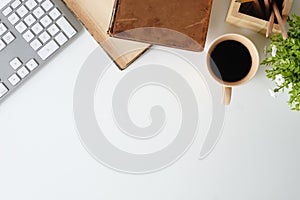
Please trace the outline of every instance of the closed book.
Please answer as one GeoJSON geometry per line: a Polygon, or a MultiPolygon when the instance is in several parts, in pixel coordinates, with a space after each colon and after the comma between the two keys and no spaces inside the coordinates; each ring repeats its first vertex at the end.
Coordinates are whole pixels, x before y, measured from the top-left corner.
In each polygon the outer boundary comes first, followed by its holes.
{"type": "Polygon", "coordinates": [[[117,65],[120,69],[124,69],[127,67],[150,47],[150,45],[137,42],[123,40],[115,38],[111,38],[107,33],[110,24],[111,16],[113,12],[114,4],[114,0],[63,0],[67,6],[68,6],[96,40],[117,65]]]}
{"type": "Polygon", "coordinates": [[[212,4],[212,0],[143,0],[115,0],[115,6],[110,25],[109,34],[114,37],[119,38],[166,46],[194,51],[201,51],[204,49],[209,22],[212,4]]]}

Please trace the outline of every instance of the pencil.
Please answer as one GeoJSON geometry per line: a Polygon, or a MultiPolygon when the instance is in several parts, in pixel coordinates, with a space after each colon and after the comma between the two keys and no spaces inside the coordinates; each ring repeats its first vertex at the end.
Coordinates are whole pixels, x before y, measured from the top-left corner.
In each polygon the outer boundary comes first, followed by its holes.
{"type": "Polygon", "coordinates": [[[281,30],[283,38],[284,39],[286,40],[288,37],[288,35],[282,19],[282,17],[276,3],[274,1],[272,4],[273,10],[275,14],[277,20],[281,30]]]}
{"type": "Polygon", "coordinates": [[[267,38],[270,37],[270,36],[272,32],[275,18],[275,15],[273,11],[272,12],[269,19],[267,29],[266,36],[267,38]]]}
{"type": "Polygon", "coordinates": [[[259,0],[253,0],[254,5],[255,9],[258,13],[261,18],[264,18],[264,13],[261,6],[259,2],[259,0]]]}
{"type": "Polygon", "coordinates": [[[264,0],[265,9],[266,17],[268,18],[270,15],[270,1],[268,0],[264,0]]]}

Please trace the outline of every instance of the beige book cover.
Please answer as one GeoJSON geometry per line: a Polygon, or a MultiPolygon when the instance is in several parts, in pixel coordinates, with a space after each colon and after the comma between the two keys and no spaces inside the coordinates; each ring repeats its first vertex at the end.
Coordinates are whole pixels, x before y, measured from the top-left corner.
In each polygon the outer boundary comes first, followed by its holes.
{"type": "Polygon", "coordinates": [[[114,0],[63,0],[66,4],[73,12],[84,25],[91,34],[118,66],[121,69],[125,69],[129,65],[147,50],[151,46],[148,44],[138,42],[128,41],[109,37],[107,32],[110,26],[110,22],[114,7],[114,0]]]}

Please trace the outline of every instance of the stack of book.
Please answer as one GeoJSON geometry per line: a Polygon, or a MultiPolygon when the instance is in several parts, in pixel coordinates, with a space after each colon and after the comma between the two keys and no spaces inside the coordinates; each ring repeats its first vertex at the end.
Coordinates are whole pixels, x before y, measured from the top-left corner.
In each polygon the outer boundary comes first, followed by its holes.
{"type": "Polygon", "coordinates": [[[153,44],[162,45],[170,47],[194,51],[202,51],[205,44],[212,4],[212,0],[169,0],[167,1],[155,0],[90,0],[64,0],[67,5],[81,21],[98,42],[121,69],[125,68],[142,54],[153,44]]]}

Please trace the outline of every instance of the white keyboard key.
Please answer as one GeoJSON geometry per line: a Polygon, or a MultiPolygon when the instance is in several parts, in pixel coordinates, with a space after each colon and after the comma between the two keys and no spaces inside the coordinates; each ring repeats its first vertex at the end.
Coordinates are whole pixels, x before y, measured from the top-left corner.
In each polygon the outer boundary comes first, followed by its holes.
{"type": "Polygon", "coordinates": [[[8,91],[7,87],[2,83],[0,83],[0,98],[4,96],[8,91]]]}
{"type": "Polygon", "coordinates": [[[33,0],[28,0],[25,4],[28,9],[31,10],[37,6],[37,3],[33,0]]]}
{"type": "Polygon", "coordinates": [[[8,18],[9,22],[13,25],[17,23],[18,22],[20,18],[14,13],[12,13],[8,18]]]}
{"type": "Polygon", "coordinates": [[[30,42],[34,37],[33,33],[29,30],[27,31],[23,34],[23,38],[28,42],[30,42]]]}
{"type": "Polygon", "coordinates": [[[2,51],[6,46],[6,45],[1,39],[0,41],[0,51],[2,51]]]}
{"type": "Polygon", "coordinates": [[[39,38],[42,42],[44,44],[49,41],[51,37],[50,36],[46,31],[42,33],[39,37],[39,38]]]}
{"type": "Polygon", "coordinates": [[[14,74],[8,78],[8,81],[14,86],[18,84],[21,80],[16,74],[14,74]]]}
{"type": "Polygon", "coordinates": [[[42,17],[45,13],[42,8],[38,7],[33,11],[33,15],[38,19],[42,17]]]}
{"type": "Polygon", "coordinates": [[[43,27],[39,24],[41,23],[37,23],[33,26],[32,26],[31,30],[32,28],[32,30],[35,34],[36,35],[37,35],[41,32],[43,31],[43,27]]]}
{"type": "Polygon", "coordinates": [[[30,44],[30,45],[33,49],[34,50],[36,51],[37,50],[42,46],[42,43],[37,39],[33,40],[30,44]]]}
{"type": "Polygon", "coordinates": [[[2,13],[5,17],[6,16],[12,12],[12,8],[11,7],[7,7],[2,13]]]}
{"type": "Polygon", "coordinates": [[[22,79],[26,77],[29,73],[28,69],[24,66],[20,68],[17,72],[17,73],[22,79]]]}
{"type": "Polygon", "coordinates": [[[43,17],[40,21],[45,28],[51,24],[52,22],[52,21],[49,16],[47,16],[47,15],[43,17]]]}
{"type": "Polygon", "coordinates": [[[50,34],[52,36],[56,35],[59,31],[59,28],[54,24],[52,24],[47,30],[50,34]]]}
{"type": "Polygon", "coordinates": [[[18,11],[16,11],[18,15],[22,18],[23,17],[29,12],[27,8],[23,5],[18,9],[16,10],[18,11]]]}
{"type": "Polygon", "coordinates": [[[15,57],[17,58],[15,58],[10,62],[10,66],[15,70],[17,70],[20,66],[21,68],[22,63],[19,58],[15,57]]]}
{"type": "Polygon", "coordinates": [[[55,38],[55,39],[58,43],[60,46],[61,46],[67,42],[68,40],[66,36],[62,33],[59,33],[55,38]]]}
{"type": "Polygon", "coordinates": [[[18,23],[15,27],[16,29],[19,33],[23,33],[27,28],[27,26],[22,22],[18,23]]]}
{"type": "Polygon", "coordinates": [[[55,20],[59,17],[61,16],[61,15],[60,11],[56,8],[55,7],[52,11],[51,10],[49,14],[52,19],[55,20]]]}
{"type": "Polygon", "coordinates": [[[26,17],[25,18],[24,20],[27,25],[30,26],[34,23],[35,23],[36,19],[30,14],[26,17]]]}
{"type": "Polygon", "coordinates": [[[67,36],[69,38],[73,37],[76,33],[76,31],[72,26],[65,18],[66,17],[63,17],[58,20],[57,21],[58,26],[60,27],[67,36]]]}
{"type": "Polygon", "coordinates": [[[26,63],[26,67],[31,71],[32,71],[38,67],[38,63],[33,59],[32,59],[26,63]]]}
{"type": "Polygon", "coordinates": [[[43,48],[38,51],[38,55],[42,58],[41,59],[45,60],[55,52],[59,47],[52,39],[50,42],[46,44],[43,48]]]}
{"type": "Polygon", "coordinates": [[[14,42],[15,37],[11,32],[7,32],[9,33],[6,33],[3,37],[4,42],[7,44],[10,44],[13,40],[14,42]]]}
{"type": "Polygon", "coordinates": [[[6,26],[2,23],[0,23],[0,36],[1,36],[8,30],[6,26]]]}
{"type": "Polygon", "coordinates": [[[21,3],[19,0],[17,0],[15,1],[11,4],[12,9],[13,8],[14,9],[18,7],[21,3]]]}
{"type": "Polygon", "coordinates": [[[47,0],[45,1],[41,4],[45,11],[49,11],[54,5],[53,4],[50,0],[47,0]]]}

